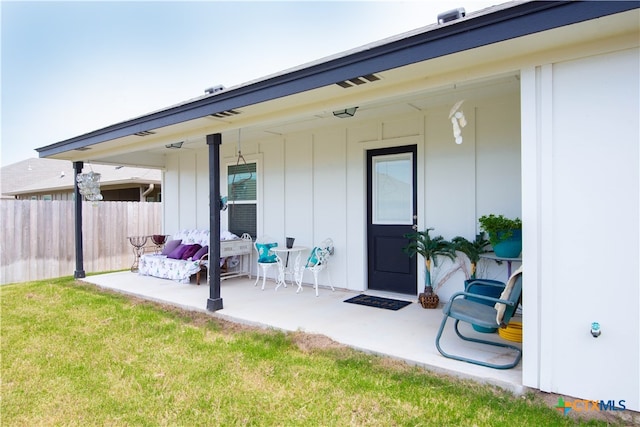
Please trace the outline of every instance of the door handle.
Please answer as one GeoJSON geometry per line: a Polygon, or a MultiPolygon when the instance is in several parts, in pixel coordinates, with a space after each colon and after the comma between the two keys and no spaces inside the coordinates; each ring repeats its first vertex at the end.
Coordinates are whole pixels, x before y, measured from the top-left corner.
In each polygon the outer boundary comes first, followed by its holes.
{"type": "Polygon", "coordinates": [[[419,230],[418,229],[418,227],[415,223],[413,226],[412,224],[412,229],[415,231],[419,230]]]}

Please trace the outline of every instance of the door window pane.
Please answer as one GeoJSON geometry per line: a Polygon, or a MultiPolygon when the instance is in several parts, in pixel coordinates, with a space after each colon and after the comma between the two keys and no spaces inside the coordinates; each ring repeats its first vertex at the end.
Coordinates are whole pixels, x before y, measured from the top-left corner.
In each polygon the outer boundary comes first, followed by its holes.
{"type": "Polygon", "coordinates": [[[413,162],[412,153],[404,153],[391,155],[378,156],[373,158],[372,195],[372,224],[413,224],[413,210],[412,206],[413,194],[413,162]]]}

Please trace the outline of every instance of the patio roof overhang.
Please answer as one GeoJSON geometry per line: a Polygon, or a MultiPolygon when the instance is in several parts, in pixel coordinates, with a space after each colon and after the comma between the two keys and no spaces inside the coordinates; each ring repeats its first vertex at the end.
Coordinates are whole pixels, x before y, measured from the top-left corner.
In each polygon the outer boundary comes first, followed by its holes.
{"type": "Polygon", "coordinates": [[[168,144],[185,141],[185,146],[197,141],[203,147],[205,134],[223,133],[223,141],[235,141],[237,130],[243,128],[243,140],[322,126],[334,119],[332,110],[359,105],[358,117],[362,118],[416,111],[450,101],[450,91],[481,90],[491,82],[510,80],[515,81],[522,63],[539,52],[562,48],[595,39],[637,31],[638,2],[618,1],[596,2],[533,2],[508,3],[490,8],[449,23],[432,25],[235,87],[201,97],[79,136],[37,149],[41,157],[163,168],[168,144]],[[372,75],[379,79],[365,84],[348,84],[355,79],[372,75]]]}

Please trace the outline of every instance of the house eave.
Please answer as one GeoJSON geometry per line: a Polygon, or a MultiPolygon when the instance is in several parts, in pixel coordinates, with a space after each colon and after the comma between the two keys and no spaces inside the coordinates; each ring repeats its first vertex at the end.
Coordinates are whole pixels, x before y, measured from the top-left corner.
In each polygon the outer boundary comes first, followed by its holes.
{"type": "MultiPolygon", "coordinates": [[[[52,186],[37,188],[31,187],[6,192],[2,194],[12,196],[17,196],[36,193],[40,194],[50,192],[73,191],[75,187],[71,184],[66,183],[56,186],[52,186]]],[[[152,185],[161,185],[161,181],[155,180],[132,179],[130,180],[120,180],[106,181],[101,183],[101,188],[106,189],[140,186],[140,187],[152,185]]]]}
{"type": "Polygon", "coordinates": [[[486,12],[468,16],[444,25],[430,25],[418,31],[406,33],[398,38],[391,38],[342,54],[299,67],[287,71],[193,100],[75,137],[36,149],[41,157],[55,156],[69,151],[86,149],[93,145],[205,117],[209,115],[262,103],[330,85],[359,76],[381,72],[491,44],[638,8],[638,2],[618,1],[596,2],[587,1],[551,2],[531,1],[504,7],[491,8],[486,12]]]}

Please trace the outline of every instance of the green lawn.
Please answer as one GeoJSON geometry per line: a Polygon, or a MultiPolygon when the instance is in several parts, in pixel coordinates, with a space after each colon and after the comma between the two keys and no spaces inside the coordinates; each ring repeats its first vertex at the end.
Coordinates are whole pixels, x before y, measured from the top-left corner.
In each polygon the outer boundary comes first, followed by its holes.
{"type": "Polygon", "coordinates": [[[576,419],[564,416],[532,395],[517,397],[493,387],[456,380],[388,359],[376,357],[339,346],[313,345],[319,337],[250,328],[219,320],[206,314],[187,312],[103,291],[69,278],[1,286],[1,425],[6,426],[65,425],[160,425],[183,426],[223,425],[426,426],[518,425],[523,426],[575,425],[576,419]]]}

